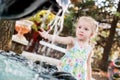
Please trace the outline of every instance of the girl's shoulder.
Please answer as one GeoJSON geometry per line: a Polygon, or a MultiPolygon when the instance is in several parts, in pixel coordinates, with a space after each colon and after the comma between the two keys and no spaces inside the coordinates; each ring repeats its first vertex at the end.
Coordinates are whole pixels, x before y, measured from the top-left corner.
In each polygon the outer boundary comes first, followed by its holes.
{"type": "Polygon", "coordinates": [[[67,44],[67,50],[71,49],[74,45],[75,43],[75,38],[71,37],[68,37],[71,42],[69,43],[71,44],[67,44]]]}
{"type": "Polygon", "coordinates": [[[89,52],[90,50],[90,53],[93,49],[93,48],[89,43],[87,48],[89,52]]]}

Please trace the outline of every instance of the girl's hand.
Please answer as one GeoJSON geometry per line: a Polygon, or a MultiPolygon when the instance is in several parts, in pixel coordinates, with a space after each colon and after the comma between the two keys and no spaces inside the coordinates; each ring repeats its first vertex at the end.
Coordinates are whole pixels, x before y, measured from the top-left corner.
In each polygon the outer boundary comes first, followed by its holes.
{"type": "Polygon", "coordinates": [[[48,34],[42,27],[39,32],[40,36],[45,39],[48,39],[48,34]]]}

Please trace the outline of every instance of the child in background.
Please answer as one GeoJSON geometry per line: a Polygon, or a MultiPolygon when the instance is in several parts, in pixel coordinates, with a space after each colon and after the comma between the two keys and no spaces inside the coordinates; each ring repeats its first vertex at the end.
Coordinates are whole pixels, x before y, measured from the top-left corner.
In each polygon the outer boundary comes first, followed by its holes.
{"type": "Polygon", "coordinates": [[[43,28],[41,32],[39,32],[42,37],[51,41],[52,41],[52,39],[55,35],[54,42],[55,42],[63,44],[65,44],[68,46],[66,47],[67,51],[66,54],[61,58],[61,62],[58,65],[60,70],[62,71],[71,73],[77,80],[90,80],[92,79],[91,70],[91,62],[92,50],[93,48],[91,44],[91,38],[95,35],[97,28],[97,22],[91,17],[87,16],[83,16],[79,18],[76,25],[76,38],[72,37],[68,36],[70,37],[63,37],[56,35],[47,34],[47,33],[43,28]]]}

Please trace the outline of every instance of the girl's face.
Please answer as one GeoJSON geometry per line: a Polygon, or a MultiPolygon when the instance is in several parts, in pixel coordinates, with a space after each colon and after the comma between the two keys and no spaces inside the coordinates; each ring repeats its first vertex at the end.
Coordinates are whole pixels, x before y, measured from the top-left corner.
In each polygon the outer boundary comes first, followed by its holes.
{"type": "Polygon", "coordinates": [[[89,22],[87,22],[84,20],[79,20],[76,27],[76,38],[77,36],[78,40],[85,41],[89,41],[91,36],[92,36],[93,31],[92,26],[89,22]]]}

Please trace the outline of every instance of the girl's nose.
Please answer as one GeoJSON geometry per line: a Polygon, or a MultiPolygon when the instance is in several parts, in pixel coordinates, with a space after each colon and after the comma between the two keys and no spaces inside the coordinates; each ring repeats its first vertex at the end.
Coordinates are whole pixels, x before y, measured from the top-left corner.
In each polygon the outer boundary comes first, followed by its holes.
{"type": "Polygon", "coordinates": [[[79,30],[80,33],[83,33],[83,29],[81,27],[79,30]]]}

